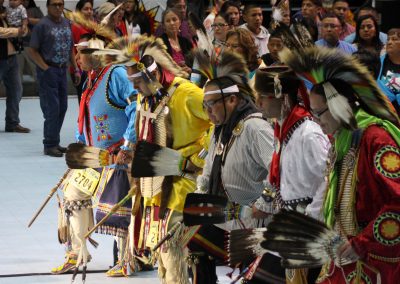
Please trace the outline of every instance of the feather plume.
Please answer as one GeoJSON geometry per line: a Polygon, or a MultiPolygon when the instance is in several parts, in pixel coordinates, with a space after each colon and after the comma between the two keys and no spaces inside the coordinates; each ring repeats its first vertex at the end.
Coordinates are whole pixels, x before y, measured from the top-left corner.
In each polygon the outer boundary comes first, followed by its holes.
{"type": "Polygon", "coordinates": [[[89,146],[79,143],[73,143],[68,146],[66,154],[66,162],[69,168],[74,169],[97,168],[108,166],[113,164],[113,156],[106,150],[91,146],[89,146]]]}
{"type": "Polygon", "coordinates": [[[122,7],[123,3],[121,3],[112,10],[102,19],[101,24],[102,25],[107,26],[109,22],[112,15],[118,10],[122,7]]]}
{"type": "Polygon", "coordinates": [[[102,55],[107,62],[108,63],[129,65],[131,66],[137,64],[144,55],[149,55],[153,57],[157,64],[161,66],[164,69],[176,76],[183,77],[188,77],[188,75],[172,58],[167,52],[167,48],[161,39],[159,38],[143,36],[139,36],[133,39],[126,37],[122,37],[112,41],[108,44],[106,49],[93,53],[96,55],[102,55]]]}
{"type": "MultiPolygon", "coordinates": [[[[320,84],[334,79],[343,81],[351,86],[354,91],[352,94],[347,94],[347,96],[354,96],[364,110],[375,116],[388,120],[397,125],[400,124],[399,118],[394,109],[385,95],[381,91],[367,69],[356,59],[337,50],[320,47],[302,49],[293,51],[286,49],[280,53],[281,60],[293,70],[308,86],[320,84]]],[[[342,121],[348,120],[348,117],[342,117],[338,110],[337,115],[340,116],[342,121]]],[[[336,101],[340,104],[344,101],[336,101]]],[[[344,109],[342,105],[339,109],[344,109]]]]}
{"type": "Polygon", "coordinates": [[[64,13],[66,18],[75,23],[81,26],[87,30],[93,32],[97,35],[101,36],[107,39],[108,40],[112,40],[117,38],[117,34],[112,30],[106,26],[102,24],[100,24],[92,20],[88,20],[84,17],[82,13],[78,12],[74,12],[66,11],[64,13]]]}
{"type": "Polygon", "coordinates": [[[137,178],[140,177],[171,176],[185,176],[184,169],[187,161],[180,152],[170,148],[164,147],[144,141],[139,141],[136,146],[134,158],[132,164],[132,176],[137,178]]]}
{"type": "Polygon", "coordinates": [[[282,263],[285,268],[307,268],[320,266],[332,259],[336,259],[336,249],[344,242],[335,231],[329,229],[322,223],[312,218],[297,212],[284,210],[274,215],[272,222],[268,224],[267,229],[262,231],[254,229],[246,232],[242,230],[232,231],[229,237],[229,252],[235,262],[233,264],[239,260],[241,255],[246,258],[249,257],[259,256],[269,251],[278,252],[282,258],[282,263]]]}
{"type": "Polygon", "coordinates": [[[281,9],[273,9],[272,16],[273,20],[279,23],[280,22],[282,22],[283,18],[282,12],[281,9]]]}
{"type": "Polygon", "coordinates": [[[264,234],[267,229],[265,228],[257,228],[253,229],[232,230],[229,234],[228,245],[228,260],[230,266],[234,266],[240,263],[248,263],[257,257],[263,255],[268,252],[266,249],[262,248],[260,244],[264,239],[264,234]]]}

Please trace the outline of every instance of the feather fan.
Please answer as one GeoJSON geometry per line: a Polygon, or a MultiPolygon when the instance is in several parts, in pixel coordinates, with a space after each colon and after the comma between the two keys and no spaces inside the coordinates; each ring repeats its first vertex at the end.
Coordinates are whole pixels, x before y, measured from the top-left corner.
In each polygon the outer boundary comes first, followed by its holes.
{"type": "Polygon", "coordinates": [[[325,224],[303,214],[293,211],[282,210],[282,211],[274,215],[272,222],[268,224],[267,229],[236,230],[229,233],[229,255],[231,260],[230,264],[236,264],[243,258],[250,258],[262,255],[269,251],[276,252],[282,257],[282,265],[286,268],[308,268],[320,266],[327,262],[331,259],[336,260],[336,250],[343,242],[339,235],[333,230],[327,228],[325,224]]]}
{"type": "Polygon", "coordinates": [[[113,156],[106,150],[91,146],[89,146],[79,143],[73,143],[68,146],[66,154],[66,162],[69,168],[76,169],[95,168],[99,168],[107,166],[113,164],[113,156]]]}
{"type": "MultiPolygon", "coordinates": [[[[356,96],[363,109],[378,117],[388,120],[397,125],[400,124],[399,118],[389,101],[379,88],[367,69],[355,58],[349,55],[344,54],[338,50],[321,47],[315,47],[302,50],[293,51],[286,49],[280,53],[281,60],[293,70],[308,86],[320,84],[333,79],[340,80],[350,85],[355,92],[349,95],[356,96]]],[[[342,118],[344,122],[347,118],[342,118]]]]}
{"type": "Polygon", "coordinates": [[[184,170],[186,166],[187,159],[183,157],[179,151],[144,141],[141,141],[137,143],[132,164],[132,176],[137,178],[140,177],[171,176],[180,176],[191,177],[185,174],[184,170]]]}
{"type": "Polygon", "coordinates": [[[205,224],[220,224],[231,220],[248,218],[252,213],[251,207],[228,203],[225,197],[208,194],[191,193],[187,195],[183,212],[183,217],[185,225],[190,226],[205,224]]]}

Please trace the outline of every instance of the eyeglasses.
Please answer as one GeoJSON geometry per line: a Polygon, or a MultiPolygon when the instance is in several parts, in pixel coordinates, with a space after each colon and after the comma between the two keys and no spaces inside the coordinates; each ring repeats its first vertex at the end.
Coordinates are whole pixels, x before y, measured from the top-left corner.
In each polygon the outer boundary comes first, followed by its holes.
{"type": "Polygon", "coordinates": [[[216,24],[212,24],[211,27],[215,29],[216,28],[220,28],[228,26],[228,24],[218,23],[216,24]]]}
{"type": "Polygon", "coordinates": [[[203,101],[203,107],[204,109],[211,108],[216,104],[221,101],[225,99],[227,97],[223,97],[213,100],[203,101]]]}
{"type": "Polygon", "coordinates": [[[326,108],[320,111],[315,111],[311,110],[310,112],[312,115],[314,117],[318,119],[320,119],[320,118],[325,112],[329,110],[329,109],[327,106],[326,108]]]}
{"type": "Polygon", "coordinates": [[[64,7],[64,3],[53,3],[48,5],[51,6],[55,8],[63,8],[64,7]]]}

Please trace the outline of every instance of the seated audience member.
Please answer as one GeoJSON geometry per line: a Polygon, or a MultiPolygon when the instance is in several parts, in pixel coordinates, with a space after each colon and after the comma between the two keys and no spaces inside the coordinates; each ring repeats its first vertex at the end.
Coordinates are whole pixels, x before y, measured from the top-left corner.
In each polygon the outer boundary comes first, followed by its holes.
{"type": "Polygon", "coordinates": [[[279,56],[278,53],[283,50],[284,46],[281,36],[279,33],[274,31],[275,32],[272,32],[268,42],[268,49],[270,51],[262,56],[261,55],[262,63],[266,66],[274,65],[278,65],[282,62],[279,60],[279,56]]]}
{"type": "Polygon", "coordinates": [[[168,8],[163,12],[162,17],[162,24],[165,32],[161,36],[161,38],[167,47],[168,52],[177,64],[181,66],[187,73],[191,74],[191,68],[188,66],[192,66],[193,62],[192,63],[191,51],[193,47],[192,43],[188,39],[181,36],[179,34],[181,24],[181,20],[179,11],[173,8],[168,8]]]}
{"type": "Polygon", "coordinates": [[[322,38],[314,43],[318,46],[323,46],[331,48],[337,48],[346,53],[351,54],[357,50],[355,47],[348,43],[340,40],[339,37],[341,32],[341,28],[340,19],[334,14],[328,14],[323,17],[322,23],[322,38]]]}
{"type": "MultiPolygon", "coordinates": [[[[379,16],[377,11],[375,8],[368,6],[364,6],[359,9],[357,14],[356,15],[355,19],[357,22],[357,19],[363,16],[368,15],[372,15],[378,23],[378,20],[379,16]]],[[[345,41],[349,43],[353,43],[354,40],[356,35],[355,32],[346,37],[344,40],[345,41]]],[[[379,37],[382,43],[385,44],[387,43],[387,34],[380,32],[379,35],[379,37]]]]}
{"type": "Polygon", "coordinates": [[[223,14],[227,16],[227,22],[230,26],[235,27],[236,27],[243,23],[243,19],[241,17],[240,5],[236,2],[232,1],[227,1],[221,6],[220,13],[221,14],[223,14]]]}
{"type": "Polygon", "coordinates": [[[392,103],[396,110],[399,115],[400,113],[400,28],[393,28],[388,31],[388,41],[386,47],[386,54],[381,57],[381,62],[382,66],[378,76],[378,84],[392,103]]]}
{"type": "Polygon", "coordinates": [[[258,49],[258,56],[260,57],[264,54],[268,52],[267,43],[268,45],[269,34],[268,30],[262,25],[263,19],[262,8],[256,5],[250,4],[245,6],[243,13],[243,18],[246,23],[240,26],[240,27],[250,31],[254,39],[256,45],[258,49]]]}
{"type": "Polygon", "coordinates": [[[362,49],[366,49],[372,52],[379,54],[382,52],[384,45],[379,38],[379,27],[377,23],[375,18],[371,15],[367,15],[358,18],[356,26],[356,36],[353,44],[358,50],[362,49]]]}
{"type": "Polygon", "coordinates": [[[346,21],[346,17],[350,11],[349,6],[348,0],[334,0],[333,7],[333,11],[339,18],[341,22],[342,27],[342,31],[340,35],[340,40],[344,40],[345,37],[355,32],[355,27],[346,21]]]}

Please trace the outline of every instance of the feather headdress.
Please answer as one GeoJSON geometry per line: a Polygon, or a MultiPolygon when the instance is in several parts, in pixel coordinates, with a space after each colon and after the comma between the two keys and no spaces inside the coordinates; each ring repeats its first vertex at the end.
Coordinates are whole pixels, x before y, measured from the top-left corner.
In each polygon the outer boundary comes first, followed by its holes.
{"type": "Polygon", "coordinates": [[[274,29],[275,29],[277,25],[282,22],[283,18],[283,14],[285,11],[289,11],[290,13],[289,0],[271,0],[272,14],[271,28],[274,29]]]}
{"type": "Polygon", "coordinates": [[[232,79],[232,84],[237,84],[240,89],[243,85],[247,85],[247,78],[249,73],[246,62],[241,55],[228,51],[224,51],[221,56],[217,59],[215,52],[210,55],[202,50],[195,50],[194,54],[199,66],[200,73],[204,75],[210,81],[220,78],[225,77],[232,79]]]}
{"type": "Polygon", "coordinates": [[[117,38],[117,36],[115,32],[105,25],[96,22],[92,20],[88,20],[84,18],[83,14],[79,12],[75,12],[65,11],[64,13],[66,18],[75,23],[81,26],[88,31],[88,34],[90,34],[94,37],[89,41],[88,50],[93,51],[101,49],[104,49],[105,45],[110,41],[117,38]]]}
{"type": "Polygon", "coordinates": [[[346,123],[351,126],[351,119],[354,115],[349,116],[349,100],[359,103],[362,108],[371,114],[399,125],[399,118],[385,95],[381,92],[376,83],[366,68],[358,62],[358,60],[337,50],[320,47],[315,47],[302,50],[294,51],[286,49],[280,53],[281,60],[287,65],[305,82],[307,86],[313,86],[322,84],[327,98],[329,109],[334,117],[346,123]],[[343,83],[351,87],[351,91],[341,94],[340,95],[333,85],[334,81],[343,83]]]}
{"type": "Polygon", "coordinates": [[[164,69],[176,76],[183,77],[187,77],[188,75],[172,58],[168,53],[165,45],[161,39],[153,37],[139,36],[131,40],[130,38],[124,37],[119,38],[111,42],[106,49],[95,52],[95,54],[104,56],[108,63],[119,64],[123,64],[128,66],[132,66],[138,64],[141,58],[145,55],[149,55],[153,57],[156,63],[164,69]]]}

